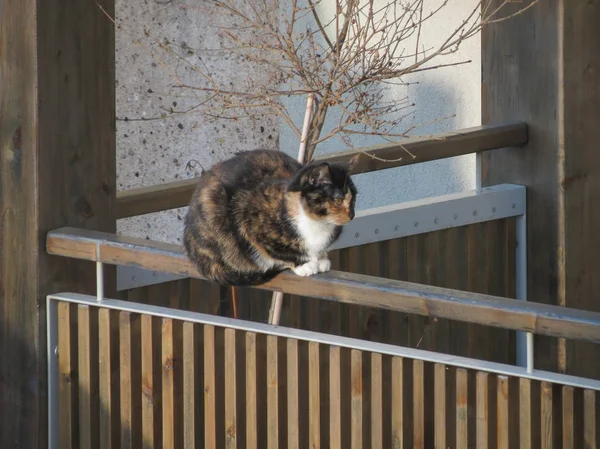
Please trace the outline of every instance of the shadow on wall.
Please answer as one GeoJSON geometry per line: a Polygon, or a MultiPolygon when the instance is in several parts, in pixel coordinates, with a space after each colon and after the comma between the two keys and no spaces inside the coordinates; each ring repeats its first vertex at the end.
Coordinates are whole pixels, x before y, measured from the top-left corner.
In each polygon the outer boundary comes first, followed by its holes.
{"type": "MultiPolygon", "coordinates": [[[[475,155],[469,155],[449,159],[430,162],[354,176],[359,191],[357,209],[364,209],[440,195],[458,192],[474,188],[475,172],[475,155]]],[[[409,99],[415,106],[414,120],[409,118],[401,129],[407,129],[411,124],[418,125],[428,123],[428,125],[418,127],[410,134],[414,136],[429,135],[458,129],[464,127],[464,123],[472,123],[469,112],[469,106],[479,107],[479,104],[470,104],[469,99],[461,99],[453,85],[454,78],[441,78],[437,76],[422,76],[418,79],[422,84],[411,86],[408,90],[409,99]]],[[[285,125],[281,125],[281,150],[295,157],[297,153],[298,138],[285,125]]],[[[320,144],[316,152],[321,155],[344,149],[339,139],[333,138],[320,144]]],[[[295,121],[301,123],[303,118],[305,103],[296,99],[290,106],[295,121]]],[[[381,138],[363,136],[352,141],[356,148],[383,143],[381,138]]],[[[406,95],[406,89],[397,89],[390,93],[395,96],[406,95]]],[[[329,116],[330,123],[335,122],[335,116],[329,116]]],[[[407,153],[404,157],[411,158],[407,153]]]]}

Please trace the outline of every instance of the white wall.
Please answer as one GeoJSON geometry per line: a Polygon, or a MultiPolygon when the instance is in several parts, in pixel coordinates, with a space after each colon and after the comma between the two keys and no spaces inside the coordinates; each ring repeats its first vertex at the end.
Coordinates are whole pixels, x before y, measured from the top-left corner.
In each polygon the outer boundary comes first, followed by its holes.
{"type": "MultiPolygon", "coordinates": [[[[413,75],[404,81],[420,83],[406,87],[395,86],[390,94],[397,98],[408,97],[409,101],[416,104],[413,122],[407,121],[405,129],[412,123],[417,124],[433,122],[444,117],[455,116],[415,130],[410,135],[426,135],[481,125],[481,109],[480,40],[478,35],[464,43],[456,54],[437,59],[429,65],[445,64],[471,60],[469,64],[422,72],[413,75]]],[[[475,188],[475,155],[470,155],[441,161],[437,161],[355,176],[359,191],[358,208],[362,209],[465,190],[475,188]]],[[[420,42],[428,49],[447,37],[473,9],[478,4],[478,0],[451,0],[443,12],[423,27],[420,42]]],[[[291,155],[297,155],[299,140],[288,128],[280,125],[281,149],[291,155]]],[[[317,155],[346,149],[339,139],[333,138],[317,147],[317,155]]],[[[301,124],[304,116],[305,101],[299,99],[289,106],[295,111],[296,122],[301,124]]],[[[356,148],[385,142],[379,138],[362,136],[352,142],[356,148]]],[[[332,2],[324,2],[321,12],[326,23],[333,13],[332,2]]],[[[426,12],[444,0],[429,0],[424,2],[426,12]]],[[[377,0],[381,8],[389,0],[377,0]]]]}
{"type": "MultiPolygon", "coordinates": [[[[145,38],[143,47],[133,42],[148,29],[151,34],[193,48],[217,46],[219,42],[210,17],[193,8],[183,8],[167,0],[117,0],[117,18],[122,19],[123,29],[117,29],[117,115],[121,120],[117,122],[117,180],[119,190],[156,184],[195,176],[201,168],[186,169],[186,163],[194,158],[207,167],[241,149],[278,148],[295,156],[299,141],[287,127],[272,120],[218,124],[205,123],[199,115],[185,115],[175,118],[147,121],[123,121],[124,117],[135,118],[160,116],[161,108],[170,108],[175,101],[179,110],[194,105],[195,96],[172,89],[174,71],[176,76],[194,78],[184,63],[172,59],[145,38]]],[[[479,36],[463,44],[459,53],[443,59],[444,64],[450,61],[473,60],[470,64],[424,72],[410,80],[421,83],[406,90],[410,100],[416,103],[415,123],[430,122],[445,116],[456,116],[419,129],[416,133],[426,135],[480,124],[480,53],[479,36]]],[[[474,156],[464,157],[356,176],[360,194],[358,208],[364,208],[474,188],[475,177],[474,156]]],[[[181,243],[184,209],[118,221],[118,231],[125,234],[172,242],[181,243]]],[[[422,42],[427,46],[444,37],[477,2],[473,0],[451,0],[445,13],[423,30],[422,42]]],[[[249,69],[240,70],[240,62],[228,56],[210,68],[235,82],[242,72],[246,76],[249,69]]],[[[344,149],[339,140],[332,139],[318,148],[319,154],[344,149]]],[[[305,105],[302,99],[292,106],[298,125],[302,123],[305,105]]],[[[358,147],[381,142],[376,139],[364,138],[354,142],[358,147]]],[[[196,64],[198,55],[190,54],[188,61],[196,64]]],[[[405,95],[398,88],[393,95],[405,95]]],[[[253,71],[251,76],[262,76],[259,72],[253,71]]]]}

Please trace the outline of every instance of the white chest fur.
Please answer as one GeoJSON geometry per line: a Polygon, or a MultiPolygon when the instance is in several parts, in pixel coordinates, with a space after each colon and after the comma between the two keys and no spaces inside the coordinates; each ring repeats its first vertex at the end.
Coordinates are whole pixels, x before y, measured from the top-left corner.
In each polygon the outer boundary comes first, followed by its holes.
{"type": "Polygon", "coordinates": [[[321,253],[326,249],[331,239],[331,237],[335,229],[335,224],[324,221],[317,221],[308,216],[304,211],[302,205],[299,205],[299,211],[296,222],[297,229],[303,240],[308,253],[311,258],[318,258],[321,253]]]}

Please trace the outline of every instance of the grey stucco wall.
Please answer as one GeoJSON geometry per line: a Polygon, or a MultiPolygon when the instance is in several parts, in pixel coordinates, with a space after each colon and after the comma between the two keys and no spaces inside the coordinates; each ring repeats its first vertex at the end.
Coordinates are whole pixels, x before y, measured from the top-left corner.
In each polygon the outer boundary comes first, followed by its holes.
{"type": "MultiPolygon", "coordinates": [[[[200,166],[186,167],[187,161],[196,160],[205,168],[241,149],[278,148],[293,155],[297,153],[298,139],[287,127],[273,119],[250,120],[222,123],[209,123],[196,114],[187,114],[164,119],[153,120],[164,109],[187,110],[199,100],[189,91],[184,92],[173,88],[175,77],[193,82],[195,74],[186,63],[197,63],[199,55],[191,50],[183,62],[158,48],[155,37],[177,43],[184,48],[215,47],[220,44],[218,35],[211,26],[215,20],[199,10],[166,0],[117,0],[117,17],[122,27],[117,30],[117,161],[118,189],[122,190],[193,177],[199,173],[200,166]],[[147,29],[151,38],[144,37],[147,29]]],[[[421,135],[480,125],[480,45],[477,37],[464,44],[457,54],[445,58],[443,62],[471,60],[470,64],[421,73],[410,79],[420,84],[394,90],[391,95],[407,95],[416,105],[414,123],[436,122],[414,132],[421,135]],[[451,115],[455,117],[435,122],[438,118],[451,115]]],[[[474,188],[475,176],[474,155],[358,176],[357,181],[360,191],[358,207],[365,208],[474,188]]],[[[119,221],[117,230],[121,233],[180,244],[185,210],[179,209],[119,221]]],[[[423,45],[433,44],[447,34],[477,1],[466,0],[448,7],[445,13],[424,29],[423,45]]],[[[244,76],[263,76],[260,72],[230,55],[210,65],[211,70],[235,82],[244,76]]],[[[321,153],[344,149],[339,141],[332,138],[317,149],[321,153]]],[[[290,105],[298,124],[302,123],[305,105],[301,99],[290,105]]],[[[356,147],[378,143],[377,138],[364,138],[354,140],[356,147]]]]}

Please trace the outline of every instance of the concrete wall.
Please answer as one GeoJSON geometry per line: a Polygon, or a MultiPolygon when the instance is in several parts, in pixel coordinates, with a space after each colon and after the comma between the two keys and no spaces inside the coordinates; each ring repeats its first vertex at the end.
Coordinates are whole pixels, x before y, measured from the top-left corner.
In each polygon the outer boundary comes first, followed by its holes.
{"type": "MultiPolygon", "coordinates": [[[[207,123],[199,115],[189,114],[167,119],[140,121],[136,119],[160,116],[161,108],[184,110],[197,102],[193,95],[172,88],[174,76],[193,80],[195,74],[181,61],[160,50],[152,39],[144,38],[142,46],[134,42],[148,30],[151,36],[169,39],[185,48],[214,47],[219,45],[218,37],[210,26],[213,22],[210,17],[193,8],[184,8],[168,0],[117,0],[117,18],[121,20],[122,28],[117,30],[117,78],[118,186],[120,190],[192,177],[199,173],[200,167],[186,168],[187,162],[194,159],[207,167],[241,149],[266,148],[279,148],[295,156],[299,141],[288,128],[274,120],[244,121],[219,124],[207,123]]],[[[415,133],[422,135],[473,126],[480,124],[480,53],[479,36],[463,44],[459,53],[445,58],[443,62],[471,60],[470,64],[424,72],[410,79],[420,84],[393,90],[392,95],[407,95],[416,105],[414,123],[430,122],[446,116],[455,116],[418,129],[415,133]]],[[[356,177],[360,193],[358,208],[365,208],[474,188],[475,177],[474,156],[465,156],[445,161],[438,161],[356,177]]],[[[176,243],[181,241],[183,209],[118,221],[118,229],[121,233],[176,243]]],[[[476,4],[476,0],[453,2],[443,15],[423,29],[422,41],[424,46],[432,45],[456,27],[458,21],[476,4]]],[[[240,71],[241,62],[227,56],[210,68],[235,81],[240,73],[261,76],[260,72],[247,67],[240,71]]],[[[302,99],[291,104],[297,123],[302,124],[305,105],[302,99]]],[[[320,154],[344,148],[340,141],[332,139],[318,148],[320,154]]],[[[360,138],[352,143],[357,146],[380,143],[376,138],[360,138]]],[[[186,62],[197,63],[198,55],[191,51],[186,62]]]]}

